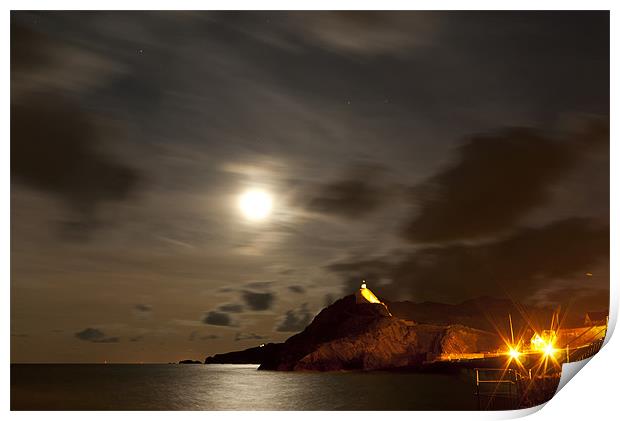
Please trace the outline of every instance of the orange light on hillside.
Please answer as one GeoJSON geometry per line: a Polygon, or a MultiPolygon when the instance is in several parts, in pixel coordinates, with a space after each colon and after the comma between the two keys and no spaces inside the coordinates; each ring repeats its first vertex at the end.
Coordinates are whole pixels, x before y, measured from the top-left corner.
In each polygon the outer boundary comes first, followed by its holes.
{"type": "Polygon", "coordinates": [[[557,339],[556,336],[556,332],[553,330],[544,330],[540,335],[535,333],[530,342],[530,350],[535,351],[546,353],[547,350],[552,350],[555,343],[557,339]]]}
{"type": "Polygon", "coordinates": [[[543,350],[545,356],[550,357],[548,356],[553,356],[556,350],[555,349],[551,343],[548,344],[547,343],[543,350]]]}
{"type": "Polygon", "coordinates": [[[521,352],[514,348],[510,348],[508,352],[508,355],[513,359],[518,360],[521,355],[521,352]]]}
{"type": "Polygon", "coordinates": [[[532,350],[539,350],[543,349],[545,345],[546,345],[544,340],[537,334],[535,334],[531,341],[531,346],[532,350]]]}
{"type": "Polygon", "coordinates": [[[361,291],[362,296],[369,302],[372,303],[376,303],[378,304],[382,302],[367,288],[362,288],[361,291]]]}

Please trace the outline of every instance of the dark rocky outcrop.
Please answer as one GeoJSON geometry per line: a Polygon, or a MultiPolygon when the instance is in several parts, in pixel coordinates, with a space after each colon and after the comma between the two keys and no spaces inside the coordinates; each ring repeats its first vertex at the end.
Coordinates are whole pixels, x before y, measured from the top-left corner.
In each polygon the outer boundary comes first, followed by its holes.
{"type": "MultiPolygon", "coordinates": [[[[413,369],[420,369],[423,363],[433,361],[441,354],[472,353],[494,351],[501,347],[501,341],[498,335],[473,327],[445,322],[453,319],[462,320],[467,314],[466,309],[453,315],[437,314],[438,323],[421,323],[392,315],[384,304],[356,303],[355,296],[351,295],[339,300],[321,311],[303,331],[278,344],[271,343],[259,347],[207,357],[205,364],[260,364],[260,370],[304,370],[323,371],[346,370],[413,369]]],[[[396,309],[401,315],[412,307],[405,305],[396,309]]],[[[471,316],[475,326],[479,323],[471,316]]]]}
{"type": "Polygon", "coordinates": [[[278,352],[278,351],[284,344],[279,344],[269,343],[262,346],[250,348],[245,350],[232,352],[210,356],[205,359],[205,364],[261,364],[272,355],[278,352]]]}
{"type": "Polygon", "coordinates": [[[197,360],[185,359],[187,360],[182,360],[177,363],[179,364],[202,364],[202,362],[197,360]]]}
{"type": "Polygon", "coordinates": [[[406,321],[391,315],[386,307],[380,304],[355,304],[355,296],[347,296],[321,311],[304,331],[289,338],[276,352],[266,355],[259,369],[284,370],[314,370],[319,371],[359,369],[368,370],[421,367],[422,362],[431,360],[441,353],[469,353],[495,349],[499,346],[499,339],[496,335],[483,331],[459,325],[444,326],[406,321]]]}

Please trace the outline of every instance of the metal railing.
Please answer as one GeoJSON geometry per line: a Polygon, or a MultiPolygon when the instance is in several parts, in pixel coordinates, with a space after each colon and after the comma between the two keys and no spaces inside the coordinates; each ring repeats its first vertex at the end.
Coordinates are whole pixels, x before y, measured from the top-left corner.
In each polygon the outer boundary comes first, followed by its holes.
{"type": "Polygon", "coordinates": [[[577,348],[570,350],[570,361],[572,362],[586,359],[591,357],[595,355],[601,348],[605,339],[599,339],[586,346],[577,348]]]}
{"type": "Polygon", "coordinates": [[[513,408],[517,407],[520,395],[520,384],[524,376],[519,372],[513,369],[483,368],[474,368],[476,390],[475,394],[477,398],[478,405],[478,409],[488,409],[493,406],[506,406],[509,408],[513,408]],[[483,405],[483,399],[486,399],[486,405],[483,405]]]}

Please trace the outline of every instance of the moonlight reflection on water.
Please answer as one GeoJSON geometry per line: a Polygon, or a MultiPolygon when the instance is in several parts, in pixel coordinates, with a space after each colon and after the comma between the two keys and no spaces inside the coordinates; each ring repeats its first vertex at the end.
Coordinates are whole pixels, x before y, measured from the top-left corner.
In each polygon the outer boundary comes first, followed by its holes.
{"type": "Polygon", "coordinates": [[[328,373],[275,372],[257,370],[255,365],[104,365],[73,364],[27,365],[15,364],[11,370],[11,410],[57,409],[62,410],[391,410],[476,409],[470,372],[452,375],[377,372],[371,373],[348,372],[328,373]]]}

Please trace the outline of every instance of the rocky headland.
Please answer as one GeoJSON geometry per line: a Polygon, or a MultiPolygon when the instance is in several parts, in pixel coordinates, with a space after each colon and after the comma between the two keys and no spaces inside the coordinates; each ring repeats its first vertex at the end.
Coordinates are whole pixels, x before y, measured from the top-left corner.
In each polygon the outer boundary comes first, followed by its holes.
{"type": "Polygon", "coordinates": [[[207,357],[204,363],[249,363],[260,364],[259,369],[288,371],[297,370],[319,371],[354,370],[420,369],[423,363],[437,359],[441,355],[456,353],[475,353],[496,350],[502,345],[498,335],[487,331],[458,324],[419,323],[392,315],[386,306],[380,303],[358,303],[354,295],[349,295],[337,301],[321,311],[303,331],[287,339],[284,343],[264,345],[250,349],[207,357]]]}

